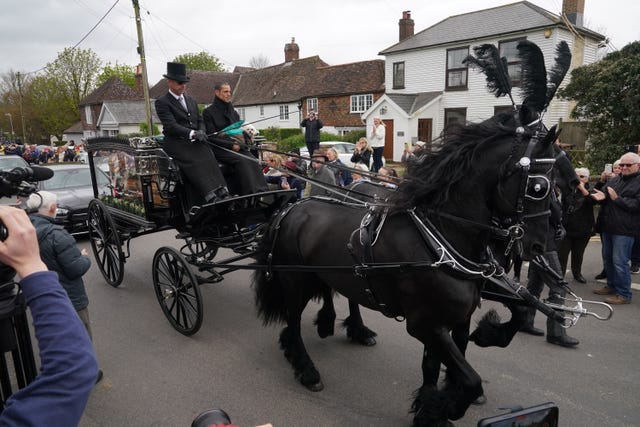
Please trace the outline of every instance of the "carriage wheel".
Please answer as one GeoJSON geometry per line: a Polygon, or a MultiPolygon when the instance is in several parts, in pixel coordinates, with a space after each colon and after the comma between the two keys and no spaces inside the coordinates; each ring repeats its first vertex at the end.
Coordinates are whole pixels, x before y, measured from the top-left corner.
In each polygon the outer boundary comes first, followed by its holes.
{"type": "Polygon", "coordinates": [[[95,259],[98,261],[98,265],[101,272],[107,283],[117,288],[122,282],[124,273],[124,255],[121,249],[121,243],[114,220],[104,204],[100,200],[94,199],[89,203],[88,213],[89,236],[95,259]]]}
{"type": "Polygon", "coordinates": [[[179,251],[170,247],[160,247],[154,255],[152,268],[154,289],[162,310],[172,326],[179,332],[187,336],[193,335],[200,329],[203,319],[203,313],[202,300],[196,277],[179,251]]]}

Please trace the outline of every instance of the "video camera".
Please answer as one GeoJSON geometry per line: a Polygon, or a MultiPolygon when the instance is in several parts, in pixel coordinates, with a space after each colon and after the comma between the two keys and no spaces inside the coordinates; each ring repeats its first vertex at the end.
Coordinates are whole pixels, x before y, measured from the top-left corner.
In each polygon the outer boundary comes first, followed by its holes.
{"type": "MultiPolygon", "coordinates": [[[[12,393],[12,379],[16,381],[17,388],[23,388],[35,378],[37,374],[33,349],[26,314],[26,304],[20,292],[16,292],[14,278],[16,270],[0,262],[0,366],[5,366],[0,371],[0,410],[1,413],[5,401],[12,393]],[[11,353],[15,371],[12,376],[7,369],[6,354],[11,353]]],[[[31,166],[29,167],[18,167],[8,170],[0,170],[0,198],[16,196],[27,197],[38,190],[36,182],[50,179],[54,174],[53,170],[43,167],[31,166]]],[[[8,235],[7,229],[0,221],[0,240],[5,240],[8,235]]]]}
{"type": "MultiPolygon", "coordinates": [[[[33,183],[39,181],[43,181],[51,178],[54,174],[53,170],[45,167],[32,166],[30,167],[17,167],[10,170],[0,171],[0,198],[5,197],[10,197],[14,196],[27,197],[31,194],[37,191],[37,185],[33,183]]],[[[0,221],[0,240],[5,240],[7,236],[7,230],[0,221]]],[[[0,283],[5,283],[2,280],[0,283]]]]}
{"type": "Polygon", "coordinates": [[[640,145],[628,145],[623,148],[625,148],[625,152],[628,152],[640,154],[640,145]]]}

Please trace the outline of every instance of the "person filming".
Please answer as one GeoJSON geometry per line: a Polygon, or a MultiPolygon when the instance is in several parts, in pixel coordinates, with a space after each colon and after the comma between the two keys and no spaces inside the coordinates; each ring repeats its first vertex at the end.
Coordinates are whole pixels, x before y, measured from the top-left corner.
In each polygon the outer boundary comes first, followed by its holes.
{"type": "Polygon", "coordinates": [[[36,231],[26,213],[22,210],[7,206],[0,206],[0,220],[8,232],[5,241],[0,240],[0,262],[14,269],[21,279],[19,284],[32,317],[34,330],[38,343],[41,362],[40,372],[33,382],[16,392],[7,399],[4,410],[0,415],[0,426],[75,426],[79,423],[98,374],[97,361],[87,332],[60,283],[56,273],[48,271],[40,256],[36,231]]]}

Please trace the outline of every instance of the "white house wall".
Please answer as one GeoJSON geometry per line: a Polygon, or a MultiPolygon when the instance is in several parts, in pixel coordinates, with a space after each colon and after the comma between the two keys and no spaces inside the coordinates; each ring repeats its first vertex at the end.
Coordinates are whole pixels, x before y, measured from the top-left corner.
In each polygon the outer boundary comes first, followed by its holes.
{"type": "MultiPolygon", "coordinates": [[[[468,43],[458,43],[431,49],[426,49],[387,55],[385,62],[385,81],[387,93],[414,94],[422,92],[443,91],[445,86],[446,56],[447,48],[464,46],[468,43]],[[405,62],[405,89],[393,89],[393,63],[405,62]]],[[[473,69],[469,69],[468,78],[468,90],[458,91],[445,91],[437,108],[426,110],[420,114],[420,118],[433,118],[433,137],[435,138],[442,132],[444,124],[444,110],[450,108],[467,108],[467,121],[475,122],[484,120],[494,115],[494,107],[510,105],[510,99],[503,97],[497,98],[487,92],[485,75],[473,69]]],[[[551,36],[546,38],[542,30],[487,39],[477,40],[469,44],[471,54],[474,46],[486,43],[498,45],[499,41],[525,36],[528,40],[535,43],[542,49],[548,69],[553,66],[555,57],[555,47],[559,41],[564,40],[573,48],[574,35],[566,29],[553,28],[551,36]]],[[[556,98],[551,104],[543,120],[548,127],[569,118],[570,106],[568,102],[556,98]]],[[[584,50],[584,64],[596,61],[598,50],[596,40],[586,38],[584,50]]],[[[404,131],[408,137],[417,135],[417,118],[411,118],[408,125],[411,131],[404,131]]],[[[515,103],[522,103],[519,91],[516,87],[513,92],[515,103]]],[[[394,158],[399,147],[404,145],[398,141],[394,141],[394,158]]],[[[397,120],[393,125],[398,129],[404,128],[397,120]]],[[[562,85],[568,84],[569,74],[562,85]]],[[[367,125],[372,126],[369,119],[367,125]]]]}
{"type": "Polygon", "coordinates": [[[302,119],[301,115],[298,111],[297,103],[292,103],[288,104],[281,104],[263,105],[264,114],[260,116],[260,106],[250,106],[236,107],[236,110],[244,109],[244,117],[245,123],[252,123],[255,128],[259,130],[271,127],[288,128],[298,128],[302,119]],[[279,116],[280,112],[280,105],[289,105],[289,120],[280,120],[279,116]]]}

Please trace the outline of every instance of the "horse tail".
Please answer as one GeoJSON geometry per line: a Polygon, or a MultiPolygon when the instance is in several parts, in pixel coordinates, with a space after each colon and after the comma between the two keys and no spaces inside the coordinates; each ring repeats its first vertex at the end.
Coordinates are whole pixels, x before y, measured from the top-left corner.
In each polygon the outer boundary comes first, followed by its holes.
{"type": "MultiPolygon", "coordinates": [[[[264,325],[275,323],[284,323],[287,318],[287,308],[285,302],[285,290],[278,276],[278,271],[274,272],[267,268],[260,268],[253,273],[253,287],[255,294],[255,302],[258,314],[258,317],[262,319],[264,325]]],[[[264,266],[270,265],[273,241],[276,237],[271,226],[269,232],[265,234],[261,240],[255,257],[257,264],[264,266]]]]}

